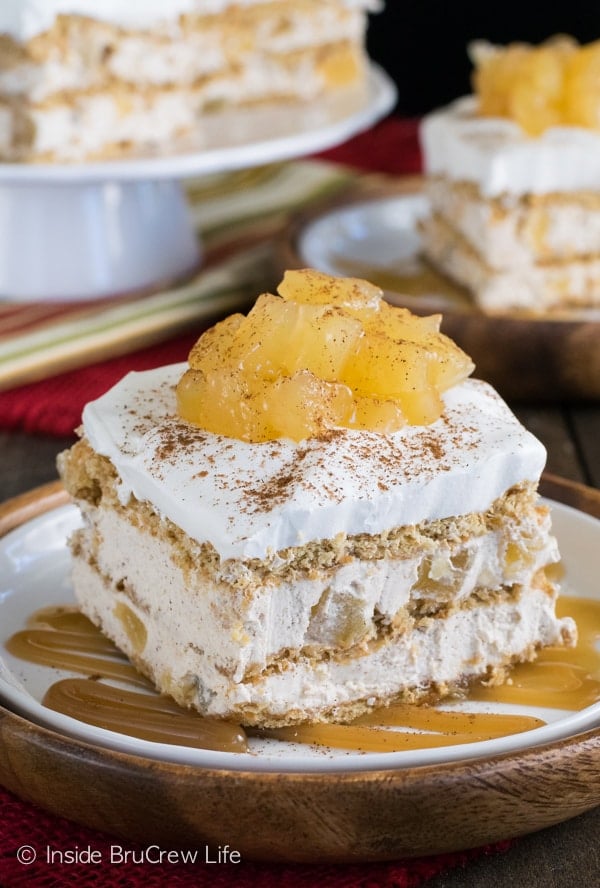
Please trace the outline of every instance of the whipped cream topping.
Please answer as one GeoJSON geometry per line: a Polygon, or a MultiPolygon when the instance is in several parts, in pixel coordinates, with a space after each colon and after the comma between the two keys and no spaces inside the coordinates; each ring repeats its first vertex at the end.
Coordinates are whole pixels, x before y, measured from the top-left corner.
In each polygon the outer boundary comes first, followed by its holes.
{"type": "MultiPolygon", "coordinates": [[[[50,29],[58,15],[78,15],[88,17],[130,29],[145,29],[164,22],[176,22],[181,14],[209,15],[221,13],[233,4],[233,0],[92,0],[27,0],[3,0],[0,4],[0,33],[7,34],[17,41],[26,41],[50,29]]],[[[380,7],[380,0],[339,0],[346,7],[377,11],[380,7]]],[[[234,0],[237,6],[250,6],[262,4],[266,0],[234,0]]]]}
{"type": "Polygon", "coordinates": [[[210,433],[184,422],[176,413],[175,386],[188,365],[179,364],[141,373],[131,373],[99,399],[84,407],[83,430],[94,450],[110,459],[120,476],[119,497],[125,504],[132,493],[138,500],[149,502],[162,517],[168,518],[198,542],[211,542],[222,558],[264,558],[283,549],[342,534],[378,533],[394,527],[485,510],[506,490],[520,481],[537,481],[547,457],[543,445],[521,425],[493,389],[481,381],[469,380],[445,393],[445,413],[430,426],[410,426],[389,435],[346,429],[335,430],[321,438],[295,443],[285,438],[257,445],[210,433]]]}
{"type": "Polygon", "coordinates": [[[588,189],[600,190],[600,133],[577,127],[554,127],[535,137],[529,136],[514,122],[508,119],[481,117],[476,115],[477,99],[470,95],[424,118],[420,133],[424,159],[424,169],[427,174],[446,176],[453,180],[475,183],[485,197],[496,197],[503,194],[518,195],[529,193],[566,192],[588,189]]]}

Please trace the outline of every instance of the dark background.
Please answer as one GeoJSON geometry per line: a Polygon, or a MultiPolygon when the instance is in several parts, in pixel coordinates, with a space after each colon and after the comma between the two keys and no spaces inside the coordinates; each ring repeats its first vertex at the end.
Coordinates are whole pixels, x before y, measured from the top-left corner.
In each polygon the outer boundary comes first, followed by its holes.
{"type": "Polygon", "coordinates": [[[465,49],[470,40],[482,38],[501,44],[517,40],[538,43],[558,33],[571,35],[583,42],[600,39],[600,4],[591,0],[587,3],[559,0],[538,4],[529,3],[461,2],[446,3],[429,0],[387,0],[384,12],[371,16],[368,37],[368,53],[395,79],[399,95],[397,111],[405,115],[419,115],[469,92],[471,66],[465,49]]]}

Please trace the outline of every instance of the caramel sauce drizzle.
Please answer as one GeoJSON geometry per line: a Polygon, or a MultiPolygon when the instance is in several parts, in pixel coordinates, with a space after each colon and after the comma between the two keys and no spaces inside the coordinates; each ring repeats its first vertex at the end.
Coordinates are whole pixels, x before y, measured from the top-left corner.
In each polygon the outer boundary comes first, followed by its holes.
{"type": "Polygon", "coordinates": [[[99,727],[151,741],[232,752],[248,752],[246,735],[242,728],[226,721],[204,718],[193,712],[188,712],[166,697],[123,690],[110,685],[84,679],[65,679],[52,684],[43,699],[43,704],[49,708],[99,727]]]}
{"type": "Polygon", "coordinates": [[[503,685],[496,687],[485,687],[479,683],[470,688],[469,699],[481,701],[524,704],[571,710],[578,710],[600,701],[600,603],[591,599],[564,597],[557,600],[557,613],[559,617],[572,616],[578,627],[578,642],[575,648],[548,647],[541,650],[535,662],[518,664],[511,672],[509,680],[503,685]]]}
{"type": "Polygon", "coordinates": [[[546,723],[538,718],[528,716],[451,712],[427,707],[405,706],[392,706],[360,718],[350,725],[326,724],[297,726],[257,732],[260,736],[276,739],[344,749],[355,749],[364,752],[390,752],[439,747],[469,743],[496,738],[533,729],[546,723]],[[394,725],[421,729],[428,733],[387,730],[394,725]]]}
{"type": "Polygon", "coordinates": [[[28,661],[81,673],[94,679],[63,679],[51,685],[41,702],[49,708],[92,725],[150,741],[230,752],[248,752],[247,736],[241,727],[223,720],[204,718],[195,712],[184,709],[168,698],[158,695],[149,681],[134,668],[126,657],[82,614],[72,607],[58,606],[36,611],[27,622],[27,628],[14,634],[6,643],[6,648],[12,655],[28,661]],[[144,689],[143,692],[124,690],[98,680],[108,678],[144,689]]]}
{"type": "MultiPolygon", "coordinates": [[[[47,707],[93,725],[147,740],[224,751],[247,752],[247,733],[257,736],[365,752],[387,752],[470,743],[527,731],[545,724],[542,720],[528,716],[449,711],[427,706],[394,705],[370,712],[349,725],[328,724],[245,731],[229,722],[207,718],[183,709],[168,698],[158,695],[152,686],[93,624],[73,607],[61,606],[39,610],[29,618],[26,629],[14,634],[5,644],[9,652],[20,659],[88,675],[88,679],[71,678],[55,682],[48,690],[42,702],[47,707]],[[100,680],[107,678],[142,689],[125,690],[100,680]],[[410,730],[388,730],[393,726],[410,730]]],[[[600,700],[600,603],[586,598],[560,598],[557,605],[558,616],[572,616],[578,624],[579,640],[575,648],[548,647],[541,651],[536,661],[515,666],[507,683],[493,688],[476,681],[470,686],[465,700],[472,700],[577,710],[600,700]]]]}

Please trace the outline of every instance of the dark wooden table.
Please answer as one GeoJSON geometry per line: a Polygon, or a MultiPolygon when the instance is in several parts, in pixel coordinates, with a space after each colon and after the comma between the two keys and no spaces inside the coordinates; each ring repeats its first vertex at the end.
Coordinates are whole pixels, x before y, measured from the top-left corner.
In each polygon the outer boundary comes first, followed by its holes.
{"type": "MultiPolygon", "coordinates": [[[[464,869],[458,869],[430,881],[431,888],[565,888],[597,888],[600,884],[600,808],[558,826],[520,839],[506,852],[482,858],[464,869]]],[[[547,470],[568,479],[600,488],[600,405],[516,405],[512,404],[513,408],[523,423],[544,442],[548,450],[547,470]]],[[[23,433],[0,433],[0,500],[4,500],[48,481],[56,479],[55,454],[72,443],[70,438],[61,439],[28,435],[23,433]]]]}

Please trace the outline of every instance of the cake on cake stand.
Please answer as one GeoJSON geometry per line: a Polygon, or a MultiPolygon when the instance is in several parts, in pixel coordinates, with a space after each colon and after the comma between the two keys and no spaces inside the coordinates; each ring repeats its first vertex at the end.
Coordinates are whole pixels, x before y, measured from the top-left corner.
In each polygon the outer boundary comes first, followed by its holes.
{"type": "Polygon", "coordinates": [[[193,135],[168,155],[150,155],[103,161],[67,164],[1,164],[0,174],[0,298],[16,301],[51,299],[82,300],[140,291],[192,272],[201,262],[201,244],[190,220],[182,181],[189,177],[220,173],[286,159],[332,147],[376,122],[392,109],[397,94],[391,80],[377,66],[371,65],[366,90],[347,92],[306,104],[268,105],[215,114],[201,136],[193,135]]]}

